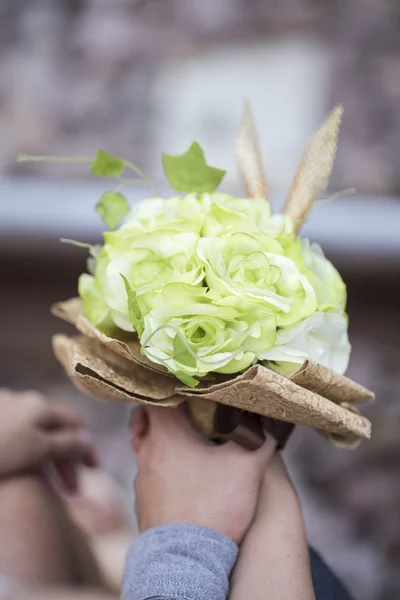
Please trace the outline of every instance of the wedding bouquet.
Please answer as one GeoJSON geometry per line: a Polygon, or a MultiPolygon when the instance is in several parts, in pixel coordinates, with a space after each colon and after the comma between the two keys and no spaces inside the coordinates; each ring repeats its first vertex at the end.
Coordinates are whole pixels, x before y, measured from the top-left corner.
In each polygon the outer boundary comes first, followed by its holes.
{"type": "Polygon", "coordinates": [[[147,176],[134,164],[101,151],[90,161],[92,174],[116,179],[116,189],[104,193],[95,208],[108,227],[102,246],[89,246],[88,272],[79,276],[79,297],[53,306],[54,314],[74,324],[80,333],[79,337],[54,336],[54,352],[79,389],[97,398],[172,406],[187,401],[195,423],[207,435],[216,437],[215,410],[221,404],[285,422],[310,425],[321,431],[338,444],[351,447],[361,439],[370,437],[370,422],[358,414],[355,404],[373,399],[372,393],[344,376],[350,356],[346,307],[346,287],[339,273],[319,246],[297,235],[314,201],[320,199],[328,184],[333,163],[342,111],[338,106],[309,142],[281,213],[271,213],[253,116],[247,102],[236,144],[237,161],[247,198],[239,198],[217,191],[225,172],[207,164],[202,148],[195,142],[180,156],[163,155],[163,168],[171,186],[182,195],[165,199],[156,194],[131,208],[120,189],[131,181],[125,174],[130,171],[153,187],[147,176]]]}

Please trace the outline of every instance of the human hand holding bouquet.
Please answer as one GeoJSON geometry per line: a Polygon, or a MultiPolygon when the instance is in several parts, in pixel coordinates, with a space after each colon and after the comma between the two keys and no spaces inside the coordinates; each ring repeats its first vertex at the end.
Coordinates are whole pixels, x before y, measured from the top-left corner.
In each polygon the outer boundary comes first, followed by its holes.
{"type": "Polygon", "coordinates": [[[339,444],[350,446],[370,435],[370,422],[357,414],[353,404],[373,398],[369,391],[343,376],[351,353],[347,334],[346,287],[335,267],[324,257],[321,248],[296,234],[312,205],[324,193],[332,169],[342,108],[335,109],[308,145],[281,214],[271,214],[253,117],[247,103],[236,146],[238,165],[248,198],[243,199],[216,192],[225,172],[207,165],[202,149],[196,142],[181,156],[163,155],[164,169],[171,185],[184,195],[166,199],[155,197],[137,204],[131,212],[119,189],[127,180],[123,172],[129,168],[142,178],[149,179],[133,164],[100,151],[92,163],[92,172],[103,177],[116,177],[118,190],[105,193],[95,208],[112,231],[104,232],[104,246],[90,248],[89,273],[79,277],[79,298],[54,306],[55,314],[75,324],[83,337],[56,336],[53,343],[56,354],[79,389],[96,397],[172,406],[188,401],[195,424],[209,436],[215,435],[214,421],[216,405],[220,403],[290,423],[305,423],[330,435],[339,444]]]}

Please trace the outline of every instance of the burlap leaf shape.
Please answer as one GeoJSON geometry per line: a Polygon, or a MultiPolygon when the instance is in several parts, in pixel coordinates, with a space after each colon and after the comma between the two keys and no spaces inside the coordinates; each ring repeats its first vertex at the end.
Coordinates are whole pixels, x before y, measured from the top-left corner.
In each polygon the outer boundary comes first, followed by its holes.
{"type": "Polygon", "coordinates": [[[283,213],[292,217],[297,230],[300,228],[312,206],[315,201],[321,198],[328,185],[332,170],[337,147],[339,129],[344,109],[340,105],[335,107],[318,131],[314,135],[308,144],[304,153],[283,208],[283,213]]]}
{"type": "Polygon", "coordinates": [[[82,312],[80,299],[74,299],[53,306],[53,313],[74,324],[83,335],[72,337],[58,335],[53,338],[53,345],[56,356],[79,390],[98,399],[153,404],[161,406],[175,406],[187,400],[195,423],[199,429],[207,435],[212,435],[213,427],[212,422],[216,402],[293,423],[307,425],[323,432],[339,445],[349,447],[361,439],[369,439],[371,432],[370,421],[348,408],[354,404],[370,401],[374,396],[369,390],[345,377],[307,360],[290,380],[261,365],[255,365],[242,374],[230,377],[215,377],[213,381],[202,381],[198,388],[192,389],[182,385],[177,379],[163,372],[157,372],[142,359],[137,359],[137,349],[131,353],[132,346],[139,343],[133,335],[131,340],[122,342],[102,333],[92,324],[88,327],[82,312]]]}
{"type": "Polygon", "coordinates": [[[263,198],[268,201],[267,188],[263,169],[260,145],[255,123],[254,115],[249,102],[245,99],[244,104],[241,125],[236,140],[236,161],[246,195],[251,198],[263,198]]]}
{"type": "Polygon", "coordinates": [[[148,370],[137,363],[128,360],[110,350],[107,346],[96,340],[84,336],[70,337],[56,334],[53,338],[53,348],[55,355],[75,384],[80,390],[101,400],[114,400],[172,406],[177,405],[184,400],[176,397],[174,380],[148,370]]]}
{"type": "Polygon", "coordinates": [[[85,317],[81,300],[80,298],[73,298],[64,302],[54,304],[51,308],[52,314],[76,326],[77,330],[83,335],[100,342],[110,350],[120,356],[130,361],[144,366],[148,369],[157,373],[162,373],[172,379],[176,378],[165,369],[165,368],[152,362],[142,354],[139,340],[137,336],[124,336],[124,332],[118,331],[121,336],[120,338],[107,336],[85,317]]]}

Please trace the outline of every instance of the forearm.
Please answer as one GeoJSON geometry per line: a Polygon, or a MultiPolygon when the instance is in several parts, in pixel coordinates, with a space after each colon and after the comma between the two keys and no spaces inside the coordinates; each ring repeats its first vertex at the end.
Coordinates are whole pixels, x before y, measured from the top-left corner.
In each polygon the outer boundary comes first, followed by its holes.
{"type": "Polygon", "coordinates": [[[309,560],[309,555],[300,507],[296,496],[288,479],[283,476],[278,467],[274,473],[271,468],[268,479],[264,484],[260,498],[259,507],[254,521],[241,547],[238,563],[233,574],[230,600],[294,600],[311,600],[315,598],[312,583],[309,560]]]}
{"type": "Polygon", "coordinates": [[[126,600],[173,600],[177,598],[188,600],[203,600],[208,597],[217,600],[226,600],[229,590],[229,577],[237,556],[237,545],[223,535],[208,529],[191,525],[167,525],[149,530],[134,541],[128,553],[123,581],[122,598],[126,600]]]}
{"type": "Polygon", "coordinates": [[[0,598],[1,596],[1,575],[8,581],[7,585],[17,584],[31,589],[37,586],[51,586],[86,585],[96,587],[102,586],[102,579],[95,560],[90,551],[86,539],[71,521],[63,503],[58,495],[39,473],[4,479],[0,483],[0,598]]]}

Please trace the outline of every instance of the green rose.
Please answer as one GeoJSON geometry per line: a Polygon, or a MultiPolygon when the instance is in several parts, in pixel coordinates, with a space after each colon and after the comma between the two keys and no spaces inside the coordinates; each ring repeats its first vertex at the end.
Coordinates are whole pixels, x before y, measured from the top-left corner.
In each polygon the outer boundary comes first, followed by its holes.
{"type": "Polygon", "coordinates": [[[207,285],[222,294],[234,295],[243,299],[252,299],[260,302],[276,314],[277,323],[279,327],[290,325],[312,314],[316,309],[316,298],[314,290],[307,277],[303,275],[293,260],[285,256],[283,247],[278,240],[268,235],[257,233],[251,234],[236,233],[224,235],[218,238],[202,238],[198,241],[197,250],[199,257],[204,264],[207,285]]]}
{"type": "Polygon", "coordinates": [[[201,199],[202,204],[205,215],[203,234],[204,237],[210,237],[219,236],[228,233],[234,233],[241,232],[245,233],[262,232],[272,236],[276,236],[280,234],[293,234],[293,225],[290,218],[281,214],[271,214],[271,206],[263,199],[246,199],[236,198],[227,194],[218,193],[212,195],[208,194],[204,194],[201,199]]]}
{"type": "Polygon", "coordinates": [[[151,292],[138,297],[138,304],[142,313],[152,307],[144,317],[144,329],[141,339],[143,350],[150,360],[165,366],[179,377],[185,374],[191,377],[204,375],[209,372],[235,373],[245,369],[254,363],[261,350],[265,351],[274,344],[276,332],[276,322],[274,314],[259,303],[241,299],[235,296],[220,297],[204,288],[179,284],[170,284],[158,292],[151,292]]]}
{"type": "MultiPolygon", "coordinates": [[[[182,155],[163,154],[163,166],[171,187],[186,195],[164,199],[156,196],[139,203],[130,212],[128,201],[120,190],[128,181],[126,171],[155,189],[149,177],[135,164],[100,150],[93,159],[76,158],[21,157],[22,160],[66,161],[89,162],[91,173],[104,178],[114,178],[116,188],[104,193],[96,204],[96,211],[111,231],[104,233],[104,245],[99,247],[71,240],[63,240],[89,249],[88,274],[81,275],[78,288],[86,316],[102,331],[112,336],[118,334],[116,328],[137,334],[144,354],[151,360],[166,367],[186,384],[196,386],[197,378],[212,372],[231,374],[242,371],[260,360],[271,368],[290,376],[306,358],[344,373],[351,352],[347,334],[346,288],[339,274],[317,245],[298,237],[291,217],[281,214],[272,214],[270,204],[263,198],[242,199],[216,192],[225,172],[207,164],[202,148],[195,142],[182,155]]],[[[322,182],[305,182],[301,172],[299,182],[310,188],[322,182]]],[[[341,111],[337,109],[333,116],[338,119],[341,111]]],[[[326,131],[322,128],[315,139],[326,131]]]]}
{"type": "Polygon", "coordinates": [[[295,238],[285,235],[281,235],[277,237],[283,248],[285,255],[293,261],[297,266],[302,274],[305,275],[312,286],[316,295],[317,303],[317,310],[334,310],[339,309],[343,311],[345,309],[347,297],[345,284],[337,270],[325,256],[320,246],[316,243],[310,244],[309,240],[305,238],[295,238]]]}
{"type": "Polygon", "coordinates": [[[291,220],[283,215],[271,215],[270,207],[264,200],[235,198],[227,194],[189,194],[182,198],[150,199],[139,204],[128,216],[124,225],[117,230],[104,233],[105,244],[97,254],[94,275],[81,275],[79,289],[86,315],[101,330],[111,335],[116,327],[129,332],[138,331],[143,352],[151,361],[164,365],[187,385],[197,385],[197,378],[211,372],[230,374],[243,371],[258,360],[289,377],[307,358],[343,373],[346,369],[350,353],[345,312],[346,288],[339,274],[318,246],[295,236],[291,220]]]}
{"type": "Polygon", "coordinates": [[[127,217],[124,225],[116,232],[107,234],[108,239],[114,236],[120,237],[129,236],[147,232],[151,233],[162,230],[200,233],[203,225],[204,216],[202,208],[195,194],[189,194],[184,197],[175,197],[167,199],[157,198],[147,199],[137,204],[127,217]]]}
{"type": "Polygon", "coordinates": [[[195,252],[198,236],[191,232],[178,233],[162,230],[157,233],[127,236],[124,231],[122,236],[118,237],[120,231],[104,235],[107,241],[99,254],[95,277],[88,285],[87,275],[82,276],[79,291],[84,303],[85,311],[89,318],[102,329],[105,322],[108,327],[110,318],[118,328],[132,332],[134,328],[129,318],[127,293],[123,277],[127,280],[131,289],[140,295],[151,290],[161,290],[163,286],[172,282],[178,282],[201,285],[204,278],[203,268],[195,252]],[[110,312],[102,314],[103,309],[110,312]],[[97,316],[97,312],[101,315],[101,319],[97,316]]]}
{"type": "Polygon", "coordinates": [[[317,299],[317,305],[319,310],[329,310],[336,309],[345,310],[347,297],[346,287],[338,271],[333,265],[325,256],[320,246],[316,243],[310,244],[309,239],[300,238],[301,251],[307,271],[307,277],[314,289],[317,299]]]}
{"type": "Polygon", "coordinates": [[[114,328],[116,327],[111,315],[111,311],[105,302],[99,290],[96,285],[96,280],[94,276],[85,273],[79,277],[78,288],[78,292],[83,302],[83,311],[87,318],[106,334],[111,334],[114,328]]]}
{"type": "Polygon", "coordinates": [[[307,358],[332,369],[338,373],[343,374],[347,368],[351,350],[347,330],[347,318],[339,311],[330,311],[328,312],[317,312],[299,323],[278,330],[274,346],[267,351],[259,355],[259,359],[264,359],[269,367],[287,376],[292,375],[307,358]]]}

